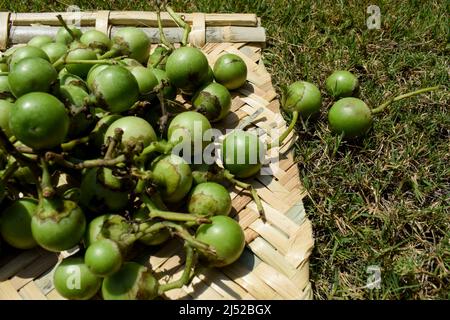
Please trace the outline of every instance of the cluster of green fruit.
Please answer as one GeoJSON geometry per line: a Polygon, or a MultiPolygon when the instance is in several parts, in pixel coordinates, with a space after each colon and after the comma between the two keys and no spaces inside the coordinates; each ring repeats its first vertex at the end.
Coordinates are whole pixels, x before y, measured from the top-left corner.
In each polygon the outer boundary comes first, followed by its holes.
{"type": "MultiPolygon", "coordinates": [[[[212,267],[222,267],[237,261],[245,247],[244,231],[229,215],[232,209],[230,195],[226,187],[234,184],[249,190],[260,208],[259,198],[252,186],[237,179],[255,175],[262,164],[235,164],[232,159],[222,159],[223,166],[202,164],[192,165],[184,158],[171,151],[180,144],[201,145],[201,153],[210,141],[203,141],[205,131],[231,111],[231,91],[246,83],[247,69],[245,62],[235,54],[223,54],[211,68],[203,51],[186,44],[186,38],[177,50],[161,36],[162,42],[150,55],[150,42],[145,32],[138,28],[129,27],[118,30],[112,38],[96,30],[81,31],[73,26],[67,26],[59,15],[62,26],[54,37],[36,36],[26,45],[9,49],[2,57],[0,79],[0,235],[8,245],[18,249],[28,249],[38,246],[52,252],[61,252],[78,246],[81,250],[58,265],[54,274],[54,287],[64,297],[70,299],[90,299],[100,291],[104,299],[153,299],[172,289],[188,284],[194,275],[197,259],[212,267]],[[150,269],[132,259],[140,247],[160,245],[174,237],[182,240],[186,253],[184,271],[180,279],[169,283],[159,283],[150,269]],[[193,107],[190,111],[174,98],[180,93],[193,107]]],[[[223,141],[224,147],[236,155],[243,145],[254,144],[244,134],[236,133],[223,141]]],[[[167,8],[173,18],[184,23],[171,9],[167,8]]]]}

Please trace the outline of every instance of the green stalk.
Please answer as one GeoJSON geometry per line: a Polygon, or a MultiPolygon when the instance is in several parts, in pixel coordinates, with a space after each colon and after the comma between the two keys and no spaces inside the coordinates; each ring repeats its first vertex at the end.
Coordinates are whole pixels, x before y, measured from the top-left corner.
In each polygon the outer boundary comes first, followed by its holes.
{"type": "Polygon", "coordinates": [[[188,284],[192,278],[191,275],[195,267],[195,262],[194,264],[195,257],[195,253],[192,247],[186,244],[185,248],[186,252],[186,259],[184,269],[182,275],[178,280],[168,283],[160,285],[158,291],[158,295],[162,295],[166,291],[171,290],[176,288],[180,288],[188,284]]]}
{"type": "Polygon", "coordinates": [[[3,172],[3,174],[1,178],[0,179],[1,182],[6,183],[6,182],[15,172],[19,167],[19,164],[16,162],[14,162],[8,166],[3,172]]]}
{"type": "Polygon", "coordinates": [[[292,114],[292,119],[288,127],[278,139],[274,142],[267,144],[267,150],[270,150],[272,147],[277,146],[281,146],[283,142],[295,127],[296,124],[298,119],[299,114],[298,111],[294,111],[292,114]]]}
{"type": "Polygon", "coordinates": [[[184,31],[181,44],[183,45],[181,46],[186,46],[188,42],[188,39],[191,29],[190,25],[183,20],[178,14],[176,14],[170,6],[166,6],[166,9],[169,14],[176,24],[182,28],[184,28],[184,31]]]}
{"type": "Polygon", "coordinates": [[[60,14],[56,15],[56,16],[62,26],[69,34],[72,38],[73,41],[76,40],[76,37],[72,30],[70,29],[60,14]]]}
{"type": "Polygon", "coordinates": [[[41,162],[40,160],[42,171],[42,178],[40,187],[41,191],[42,197],[46,198],[50,198],[55,195],[55,190],[52,184],[51,177],[48,169],[48,165],[45,159],[41,157],[41,162]]]}
{"type": "MultiPolygon", "coordinates": [[[[175,48],[172,43],[169,42],[166,37],[163,31],[162,22],[161,24],[160,10],[158,6],[157,11],[157,16],[158,26],[160,37],[160,42],[166,46],[169,50],[170,52],[174,50],[175,50],[175,48]]],[[[162,60],[161,58],[156,65],[157,66],[162,60]]],[[[152,67],[154,67],[153,65],[152,67]]]]}
{"type": "Polygon", "coordinates": [[[382,104],[379,107],[372,109],[372,114],[377,114],[382,112],[389,106],[394,102],[407,98],[424,93],[434,91],[440,89],[440,86],[435,86],[433,87],[429,87],[417,90],[409,93],[403,94],[393,98],[382,104]]]}

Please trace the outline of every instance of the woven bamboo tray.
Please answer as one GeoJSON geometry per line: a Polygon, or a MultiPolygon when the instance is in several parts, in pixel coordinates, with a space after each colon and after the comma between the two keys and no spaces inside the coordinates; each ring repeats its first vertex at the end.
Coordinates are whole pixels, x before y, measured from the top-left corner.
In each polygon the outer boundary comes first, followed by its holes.
{"type": "MultiPolygon", "coordinates": [[[[295,137],[291,134],[285,147],[275,150],[279,161],[266,166],[264,170],[271,169],[272,173],[256,177],[252,182],[262,201],[266,217],[260,216],[252,199],[248,193],[238,188],[230,189],[233,207],[232,215],[244,229],[247,246],[241,258],[232,265],[219,269],[201,268],[190,286],[166,292],[166,299],[312,299],[312,292],[309,280],[309,258],[313,245],[311,222],[306,218],[302,200],[305,195],[291,149],[295,137]]],[[[259,18],[252,14],[212,14],[194,13],[184,15],[187,22],[192,24],[191,43],[202,48],[211,65],[223,53],[235,53],[243,58],[248,68],[248,83],[233,93],[232,112],[219,126],[230,129],[247,123],[250,130],[260,128],[268,133],[261,138],[269,140],[275,129],[283,130],[287,125],[279,114],[279,102],[268,73],[261,59],[261,52],[265,42],[265,34],[259,18]]],[[[72,253],[53,254],[41,249],[35,249],[0,257],[0,299],[62,299],[52,285],[52,273],[58,262],[72,253]]],[[[36,34],[55,34],[57,27],[56,13],[0,13],[0,50],[19,43],[24,43],[36,34]]],[[[79,21],[82,28],[96,28],[111,35],[116,29],[126,25],[141,26],[153,42],[157,43],[159,38],[156,27],[156,14],[152,12],[135,12],[100,11],[96,12],[83,12],[79,21]]],[[[161,282],[176,279],[182,274],[183,251],[179,242],[174,240],[154,250],[147,261],[161,282]]],[[[167,15],[163,13],[162,18],[165,34],[175,43],[181,39],[182,31],[175,27],[167,15]]],[[[73,14],[61,13],[66,20],[74,19],[73,14]]]]}

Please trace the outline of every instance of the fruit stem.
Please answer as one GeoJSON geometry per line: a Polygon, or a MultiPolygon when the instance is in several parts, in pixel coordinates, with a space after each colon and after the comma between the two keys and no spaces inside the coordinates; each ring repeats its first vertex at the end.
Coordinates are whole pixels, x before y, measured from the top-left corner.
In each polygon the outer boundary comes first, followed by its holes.
{"type": "Polygon", "coordinates": [[[181,43],[183,45],[181,46],[186,46],[188,42],[189,32],[190,34],[191,29],[190,25],[184,21],[182,17],[175,13],[171,7],[166,5],[166,7],[165,8],[171,17],[179,27],[184,28],[184,31],[181,43]]]}
{"type": "Polygon", "coordinates": [[[62,144],[61,145],[62,150],[65,151],[69,151],[76,147],[77,145],[82,144],[89,142],[90,138],[89,136],[85,136],[85,137],[78,138],[67,142],[62,144]]]}
{"type": "Polygon", "coordinates": [[[207,223],[211,223],[210,219],[205,217],[192,214],[184,213],[180,213],[176,212],[159,210],[150,198],[145,194],[143,194],[142,199],[143,202],[149,211],[149,219],[160,218],[166,220],[182,222],[191,221],[197,224],[207,223]]]}
{"type": "Polygon", "coordinates": [[[256,205],[258,211],[261,216],[264,216],[264,211],[261,200],[260,200],[259,196],[256,191],[251,184],[245,183],[234,178],[234,175],[229,172],[228,170],[224,170],[223,173],[223,177],[235,185],[244,189],[250,190],[253,199],[256,205]]]}
{"type": "MultiPolygon", "coordinates": [[[[158,27],[160,36],[160,40],[162,44],[163,44],[168,48],[170,52],[174,50],[175,49],[172,43],[169,42],[166,37],[164,33],[161,21],[160,13],[160,9],[158,5],[157,10],[157,15],[158,27]]],[[[162,60],[161,58],[156,64],[156,67],[162,60]]],[[[152,67],[154,67],[153,64],[152,67]]]]}
{"type": "Polygon", "coordinates": [[[165,225],[170,229],[174,229],[175,231],[174,233],[178,236],[186,241],[188,245],[189,245],[199,250],[207,255],[211,255],[216,256],[216,252],[215,248],[209,245],[198,240],[188,232],[188,230],[184,227],[176,223],[167,221],[160,222],[165,225]]]}
{"type": "Polygon", "coordinates": [[[113,48],[98,57],[100,61],[101,60],[104,59],[108,59],[114,57],[119,54],[120,54],[121,50],[117,48],[113,48]]]}
{"type": "Polygon", "coordinates": [[[415,91],[400,95],[396,97],[392,98],[379,106],[379,107],[372,109],[372,114],[377,114],[382,112],[389,106],[394,102],[407,98],[423,93],[439,90],[440,86],[438,84],[438,86],[423,88],[415,91]]]}
{"type": "Polygon", "coordinates": [[[53,187],[51,179],[51,176],[48,169],[48,165],[47,162],[44,157],[41,157],[40,161],[42,170],[41,191],[41,196],[45,198],[49,198],[53,197],[55,193],[55,189],[53,187]]]}
{"type": "Polygon", "coordinates": [[[72,38],[73,41],[76,40],[76,37],[72,30],[69,28],[67,24],[64,20],[60,14],[56,15],[56,16],[62,26],[69,34],[72,38]]]}
{"type": "Polygon", "coordinates": [[[39,172],[39,168],[36,163],[35,164],[32,160],[25,156],[19,151],[16,148],[8,138],[2,129],[0,127],[0,148],[4,150],[5,151],[18,161],[21,166],[25,166],[29,167],[35,181],[38,181],[38,177],[36,173],[39,172]]]}
{"type": "Polygon", "coordinates": [[[166,154],[170,153],[173,148],[174,147],[172,143],[162,140],[158,141],[151,142],[147,147],[146,146],[143,150],[140,155],[136,157],[136,161],[143,163],[146,160],[147,156],[155,152],[161,153],[162,154],[166,154]]]}
{"type": "Polygon", "coordinates": [[[120,155],[115,158],[111,159],[100,159],[86,160],[78,163],[74,163],[65,159],[63,155],[53,152],[46,152],[45,157],[47,161],[54,161],[60,165],[71,169],[80,170],[87,168],[100,167],[112,167],[116,166],[121,163],[126,161],[126,155],[120,155]]]}
{"type": "Polygon", "coordinates": [[[0,177],[0,182],[6,183],[6,182],[15,172],[19,167],[19,166],[18,162],[12,162],[3,172],[3,174],[1,178],[0,177]]]}
{"type": "Polygon", "coordinates": [[[191,274],[196,266],[194,262],[195,258],[195,253],[193,248],[189,245],[185,245],[186,255],[186,259],[184,268],[183,272],[181,276],[178,280],[168,283],[160,285],[158,289],[158,295],[162,295],[166,291],[174,289],[183,287],[184,285],[188,285],[191,279],[192,279],[191,274]]]}
{"type": "Polygon", "coordinates": [[[9,72],[0,72],[0,76],[8,76],[9,74],[9,72]]]}
{"type": "Polygon", "coordinates": [[[269,150],[273,147],[278,146],[280,146],[284,143],[283,142],[295,127],[296,124],[299,116],[298,111],[293,111],[292,115],[292,119],[288,127],[282,134],[279,138],[271,143],[268,143],[267,146],[267,150],[269,150]]]}
{"type": "Polygon", "coordinates": [[[104,157],[104,160],[111,160],[115,154],[116,147],[120,144],[122,139],[123,131],[121,128],[115,128],[113,137],[108,137],[108,145],[107,150],[104,157]]]}

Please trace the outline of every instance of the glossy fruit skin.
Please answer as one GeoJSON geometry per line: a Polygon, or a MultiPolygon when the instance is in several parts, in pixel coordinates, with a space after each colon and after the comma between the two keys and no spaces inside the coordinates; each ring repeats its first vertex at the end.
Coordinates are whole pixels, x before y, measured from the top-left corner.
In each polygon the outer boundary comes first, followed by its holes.
{"type": "Polygon", "coordinates": [[[50,90],[50,86],[54,83],[57,78],[57,73],[55,69],[48,61],[41,58],[25,58],[18,62],[10,72],[8,76],[9,85],[12,92],[16,98],[30,92],[47,92],[50,90]]]}
{"type": "Polygon", "coordinates": [[[124,67],[120,66],[110,66],[97,74],[93,81],[92,88],[94,93],[98,100],[100,107],[112,113],[120,113],[130,109],[139,98],[139,87],[135,78],[131,73],[131,72],[124,67]]]}
{"type": "Polygon", "coordinates": [[[238,178],[248,178],[257,174],[261,169],[266,151],[266,147],[262,141],[254,134],[243,130],[235,130],[227,135],[222,143],[222,161],[225,169],[226,169],[238,178]]]}
{"type": "Polygon", "coordinates": [[[170,154],[157,159],[152,165],[151,170],[153,173],[155,183],[158,187],[163,201],[169,203],[175,203],[181,201],[188,193],[192,185],[193,179],[191,170],[189,164],[182,158],[174,154],[170,154]]]}
{"type": "Polygon", "coordinates": [[[11,111],[9,121],[10,127],[13,133],[21,142],[30,147],[37,150],[42,149],[49,149],[57,146],[63,142],[68,132],[70,120],[64,107],[63,103],[53,96],[49,94],[40,92],[32,92],[21,97],[16,101],[15,106],[11,111]]]}
{"type": "Polygon", "coordinates": [[[16,248],[21,249],[30,249],[36,247],[37,243],[32,235],[31,228],[31,224],[32,216],[37,212],[38,203],[35,199],[27,198],[22,198],[14,202],[8,207],[1,212],[0,219],[0,234],[7,243],[16,248]]]}
{"type": "Polygon", "coordinates": [[[9,123],[9,119],[10,111],[14,108],[14,104],[6,100],[0,100],[0,129],[4,131],[4,133],[9,137],[13,136],[12,135],[12,131],[10,128],[9,123]]]}
{"type": "Polygon", "coordinates": [[[336,133],[342,134],[347,138],[356,138],[364,135],[371,127],[373,120],[371,110],[362,100],[351,97],[347,97],[339,100],[333,104],[328,113],[328,119],[331,130],[336,133]]]}
{"type": "Polygon", "coordinates": [[[89,270],[81,257],[69,257],[65,259],[57,266],[53,275],[53,283],[58,293],[63,297],[70,300],[88,300],[95,296],[95,295],[100,289],[102,282],[101,278],[95,275],[89,270]]]}
{"type": "Polygon", "coordinates": [[[81,192],[80,203],[91,211],[99,213],[106,212],[116,212],[125,208],[128,203],[128,192],[115,190],[107,187],[100,182],[97,176],[100,172],[98,168],[91,168],[86,171],[83,176],[80,188],[81,188],[81,192]]]}
{"type": "Polygon", "coordinates": [[[63,56],[66,52],[67,52],[68,48],[65,44],[57,42],[53,43],[52,41],[52,43],[48,43],[43,45],[41,48],[48,56],[51,63],[53,63],[63,56]]]}
{"type": "Polygon", "coordinates": [[[86,79],[86,83],[90,91],[94,90],[93,89],[93,84],[94,80],[99,73],[105,69],[109,67],[109,65],[105,64],[96,64],[92,66],[92,67],[89,71],[86,79]]]}
{"type": "Polygon", "coordinates": [[[97,241],[104,238],[101,232],[104,224],[112,215],[110,214],[104,214],[106,215],[101,215],[94,218],[87,226],[84,238],[84,244],[85,248],[87,248],[92,244],[97,241]]]}
{"type": "Polygon", "coordinates": [[[204,151],[203,150],[211,141],[204,141],[204,133],[212,128],[212,127],[208,119],[203,115],[195,111],[186,111],[175,116],[170,123],[168,128],[167,135],[168,141],[172,143],[176,143],[182,139],[180,143],[190,149],[192,155],[199,154],[204,151]]]}
{"type": "Polygon", "coordinates": [[[95,50],[96,49],[102,52],[109,50],[111,47],[112,43],[108,36],[104,33],[100,31],[93,29],[84,32],[80,38],[80,42],[89,47],[95,50]]]}
{"type": "Polygon", "coordinates": [[[87,249],[85,255],[85,263],[86,265],[92,273],[98,276],[103,277],[110,275],[118,271],[122,264],[122,255],[120,251],[119,246],[113,241],[109,239],[101,239],[91,244],[87,249]]]}
{"type": "Polygon", "coordinates": [[[119,128],[123,130],[122,141],[123,144],[134,142],[135,143],[142,143],[144,147],[148,146],[152,142],[157,140],[156,134],[152,126],[145,120],[141,118],[133,116],[126,116],[119,119],[113,122],[108,128],[105,134],[104,141],[105,145],[107,143],[108,137],[113,137],[115,129],[119,128]]]}
{"type": "Polygon", "coordinates": [[[31,39],[30,40],[27,44],[28,46],[32,46],[40,48],[42,48],[43,45],[53,42],[53,38],[47,35],[39,35],[41,36],[36,36],[31,39]]]}
{"type": "Polygon", "coordinates": [[[320,91],[314,84],[304,81],[298,81],[291,84],[287,89],[283,96],[282,103],[282,107],[286,112],[291,113],[297,111],[302,119],[306,119],[319,113],[322,103],[322,99],[320,91]]]}
{"type": "Polygon", "coordinates": [[[229,217],[218,215],[210,218],[212,223],[210,224],[202,224],[197,230],[196,235],[196,239],[210,245],[216,249],[216,256],[214,257],[210,256],[206,257],[211,266],[222,267],[230,264],[234,262],[239,258],[243,251],[245,246],[245,238],[243,230],[235,220],[229,217]]]}
{"type": "Polygon", "coordinates": [[[10,57],[9,64],[9,69],[10,71],[14,69],[15,65],[22,60],[26,58],[40,58],[49,61],[49,58],[45,52],[41,49],[36,47],[30,46],[25,46],[17,49],[14,52],[10,57]]]}
{"type": "Polygon", "coordinates": [[[192,100],[193,105],[197,111],[201,113],[207,117],[211,122],[215,122],[219,121],[228,115],[231,107],[231,95],[226,87],[220,84],[212,82],[208,84],[199,90],[195,95],[192,100]]]}
{"type": "Polygon", "coordinates": [[[112,47],[118,47],[123,55],[127,55],[128,57],[136,60],[142,63],[147,62],[149,56],[150,46],[150,41],[145,32],[140,29],[133,27],[127,27],[119,29],[112,39],[114,46],[112,47]]]}
{"type": "Polygon", "coordinates": [[[199,49],[191,47],[181,47],[172,52],[172,54],[168,57],[165,70],[172,84],[176,87],[184,91],[191,92],[195,91],[202,83],[205,76],[208,72],[208,61],[206,57],[199,49]]]}
{"type": "Polygon", "coordinates": [[[162,81],[166,81],[168,84],[168,86],[165,86],[163,90],[163,95],[166,99],[170,99],[171,100],[175,98],[177,94],[177,91],[175,87],[171,84],[166,72],[164,70],[158,69],[151,69],[154,75],[158,81],[158,85],[162,83],[162,81]]]}
{"type": "Polygon", "coordinates": [[[245,63],[242,58],[237,55],[229,53],[221,56],[219,58],[215,63],[213,69],[215,81],[225,86],[228,90],[233,90],[238,88],[245,84],[247,76],[247,67],[245,63]]]}
{"type": "Polygon", "coordinates": [[[0,93],[4,95],[8,95],[12,94],[9,84],[8,77],[8,75],[2,75],[4,76],[0,76],[0,93]]]}
{"type": "Polygon", "coordinates": [[[326,80],[326,88],[329,94],[334,98],[338,98],[349,97],[355,94],[359,87],[359,82],[356,76],[348,71],[343,70],[339,70],[332,73],[326,80]]]}
{"type": "Polygon", "coordinates": [[[131,67],[130,70],[134,77],[135,77],[139,87],[139,93],[142,95],[146,95],[150,94],[154,87],[158,85],[158,79],[156,78],[151,70],[145,67],[141,66],[134,66],[136,67],[131,67]]]}
{"type": "MultiPolygon", "coordinates": [[[[55,38],[55,42],[59,42],[67,45],[74,41],[75,39],[74,40],[70,34],[69,34],[65,28],[61,27],[60,27],[57,32],[55,38]]],[[[74,34],[77,39],[79,39],[82,35],[82,31],[74,26],[69,26],[69,28],[74,34]]]]}
{"type": "MultiPolygon", "coordinates": [[[[93,50],[89,48],[85,48],[81,47],[70,51],[67,55],[67,60],[97,60],[97,55],[93,50]]],[[[68,72],[78,76],[85,79],[89,71],[93,66],[90,64],[66,64],[66,68],[68,72]]]]}
{"type": "Polygon", "coordinates": [[[149,270],[145,267],[135,262],[125,262],[119,271],[103,280],[102,289],[102,295],[104,300],[147,300],[154,299],[158,293],[158,282],[149,270]]]}
{"type": "Polygon", "coordinates": [[[206,182],[196,185],[191,191],[188,202],[188,212],[193,214],[209,216],[222,215],[229,215],[232,208],[231,199],[230,195],[227,189],[218,183],[212,182],[206,182]]]}
{"type": "Polygon", "coordinates": [[[58,208],[53,204],[48,204],[45,199],[39,205],[38,212],[32,218],[31,227],[33,236],[38,244],[45,249],[49,251],[56,252],[67,250],[72,248],[80,242],[84,234],[86,225],[86,220],[83,212],[79,206],[75,202],[68,200],[58,201],[58,208]]]}
{"type": "MultiPolygon", "coordinates": [[[[155,233],[149,234],[148,234],[140,238],[139,239],[138,241],[146,245],[150,246],[154,246],[159,245],[167,241],[170,237],[170,233],[167,229],[163,229],[155,233]]],[[[148,219],[148,213],[149,213],[147,208],[140,208],[140,209],[136,211],[133,215],[133,219],[134,219],[139,222],[140,221],[148,219]]],[[[149,220],[146,224],[149,226],[153,225],[156,222],[150,221],[149,220]]]]}

